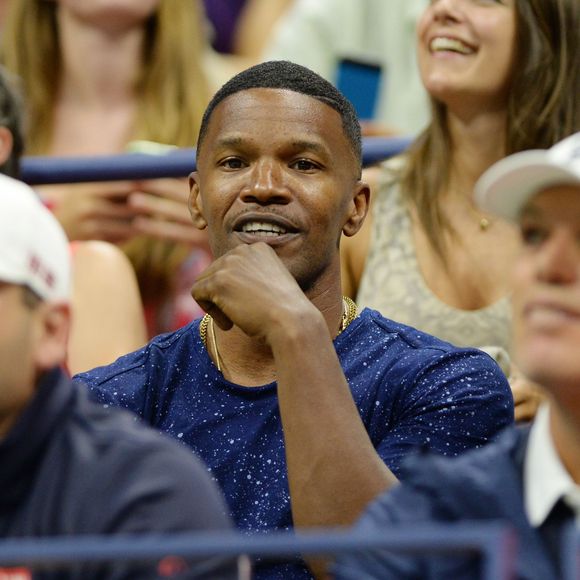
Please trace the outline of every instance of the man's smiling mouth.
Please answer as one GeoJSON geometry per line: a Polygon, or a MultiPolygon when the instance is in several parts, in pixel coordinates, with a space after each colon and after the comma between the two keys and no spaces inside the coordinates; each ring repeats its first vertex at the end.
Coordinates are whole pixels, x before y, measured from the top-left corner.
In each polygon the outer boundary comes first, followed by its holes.
{"type": "Polygon", "coordinates": [[[262,240],[270,242],[286,240],[298,233],[298,229],[290,220],[274,214],[267,214],[253,213],[240,216],[234,222],[233,230],[239,234],[248,242],[262,240]]]}
{"type": "Polygon", "coordinates": [[[259,235],[265,237],[276,237],[288,233],[288,230],[280,225],[261,221],[253,221],[243,224],[241,231],[244,233],[259,235]]]}

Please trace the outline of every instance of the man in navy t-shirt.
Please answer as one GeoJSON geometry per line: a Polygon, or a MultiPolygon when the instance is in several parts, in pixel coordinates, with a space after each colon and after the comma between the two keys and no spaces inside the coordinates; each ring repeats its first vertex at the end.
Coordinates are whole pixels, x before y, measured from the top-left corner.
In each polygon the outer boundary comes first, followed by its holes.
{"type": "MultiPolygon", "coordinates": [[[[236,76],[219,90],[206,110],[198,139],[197,170],[191,176],[190,208],[194,226],[207,229],[215,261],[199,278],[191,293],[209,315],[175,332],[156,338],[144,348],[106,367],[79,375],[101,402],[131,409],[153,425],[179,439],[200,454],[223,489],[238,528],[252,531],[352,524],[368,501],[397,481],[401,457],[420,445],[451,456],[484,444],[513,419],[512,397],[501,371],[488,356],[474,349],[459,349],[416,330],[395,323],[368,309],[359,313],[351,301],[341,296],[339,242],[342,235],[352,236],[360,229],[368,208],[369,187],[361,181],[361,131],[351,104],[330,84],[305,67],[280,61],[260,64],[236,76]]],[[[302,563],[258,567],[258,577],[309,578],[307,567],[302,563]]]]}

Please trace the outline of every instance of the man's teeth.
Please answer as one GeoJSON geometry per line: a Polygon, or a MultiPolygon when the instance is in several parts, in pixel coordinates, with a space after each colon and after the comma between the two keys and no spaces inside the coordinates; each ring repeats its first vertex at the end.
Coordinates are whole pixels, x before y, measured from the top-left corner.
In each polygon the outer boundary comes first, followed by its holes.
{"type": "Polygon", "coordinates": [[[430,45],[430,49],[435,52],[440,51],[450,51],[457,52],[463,54],[471,54],[475,51],[469,47],[459,40],[445,37],[437,37],[432,40],[430,45]]]}
{"type": "Polygon", "coordinates": [[[262,222],[250,222],[242,225],[242,231],[246,233],[250,233],[273,236],[274,235],[281,235],[287,233],[286,229],[278,225],[270,223],[262,222]]]}

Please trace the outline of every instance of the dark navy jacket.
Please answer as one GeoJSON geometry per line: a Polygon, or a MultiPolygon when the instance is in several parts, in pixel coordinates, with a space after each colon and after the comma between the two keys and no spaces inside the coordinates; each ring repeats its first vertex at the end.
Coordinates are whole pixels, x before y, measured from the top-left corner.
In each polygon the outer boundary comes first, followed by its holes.
{"type": "MultiPolygon", "coordinates": [[[[382,527],[392,530],[395,524],[411,525],[415,523],[447,523],[470,520],[504,520],[516,530],[518,540],[516,578],[523,580],[555,580],[559,578],[559,552],[564,532],[573,519],[571,511],[559,503],[541,527],[533,528],[529,523],[525,512],[523,490],[523,466],[529,429],[509,429],[495,442],[457,458],[449,458],[421,455],[409,458],[404,469],[404,483],[372,503],[359,523],[359,528],[379,534],[382,527]]],[[[411,557],[374,553],[350,555],[339,560],[335,570],[336,578],[342,580],[398,579],[403,580],[463,580],[480,578],[479,562],[475,558],[411,557]]]]}
{"type": "MultiPolygon", "coordinates": [[[[230,528],[223,501],[202,465],[184,447],[140,424],[128,413],[115,409],[108,410],[89,401],[84,388],[73,384],[58,370],[53,370],[41,381],[36,396],[0,444],[0,538],[36,537],[85,534],[161,533],[171,531],[192,531],[198,529],[226,529],[230,528]]],[[[37,573],[34,578],[46,580],[66,579],[77,580],[120,580],[157,578],[157,564],[127,567],[118,565],[109,568],[79,567],[67,574],[52,572],[37,573]]],[[[216,562],[200,562],[190,566],[189,572],[178,578],[236,578],[235,566],[228,564],[226,571],[216,562]],[[207,574],[195,575],[203,569],[207,574]]]]}

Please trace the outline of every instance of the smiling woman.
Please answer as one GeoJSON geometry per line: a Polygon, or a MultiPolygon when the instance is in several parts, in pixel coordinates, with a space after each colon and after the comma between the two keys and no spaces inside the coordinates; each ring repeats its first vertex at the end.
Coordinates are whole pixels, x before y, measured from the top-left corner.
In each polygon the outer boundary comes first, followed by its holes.
{"type": "MultiPolygon", "coordinates": [[[[580,9],[577,0],[433,0],[424,12],[417,29],[419,67],[423,83],[431,97],[432,121],[405,155],[383,165],[378,190],[375,194],[370,218],[359,235],[343,242],[343,279],[346,292],[357,297],[358,305],[374,307],[386,315],[459,345],[489,347],[492,353],[510,352],[510,276],[519,241],[514,227],[475,208],[472,194],[476,180],[493,163],[508,154],[526,149],[547,147],[580,129],[580,65],[575,55],[579,39],[580,9]]],[[[516,383],[516,369],[506,364],[506,372],[512,374],[517,418],[529,418],[535,409],[516,383]]]]}

